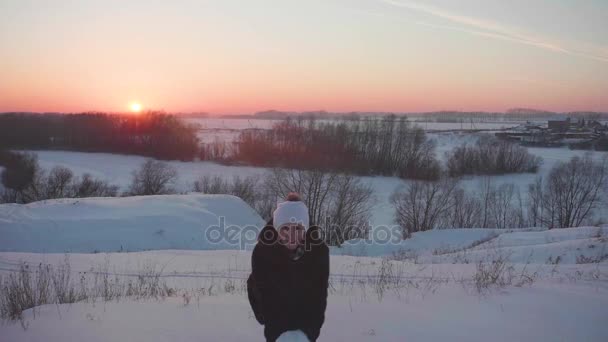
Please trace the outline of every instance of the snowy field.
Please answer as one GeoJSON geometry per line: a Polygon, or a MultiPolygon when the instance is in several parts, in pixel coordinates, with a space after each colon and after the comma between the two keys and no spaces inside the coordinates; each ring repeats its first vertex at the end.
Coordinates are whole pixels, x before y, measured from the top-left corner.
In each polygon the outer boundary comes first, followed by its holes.
{"type": "MultiPolygon", "coordinates": [[[[201,129],[209,130],[216,129],[222,129],[239,130],[251,128],[264,129],[269,129],[275,124],[284,120],[264,119],[244,119],[240,118],[236,119],[214,118],[184,118],[184,122],[200,125],[201,129]]],[[[511,128],[526,122],[525,121],[517,122],[465,122],[461,123],[431,122],[418,119],[413,117],[412,122],[426,129],[435,131],[450,130],[469,130],[474,129],[491,130],[511,128]]],[[[334,120],[316,120],[320,122],[327,121],[336,121],[334,120]]]]}
{"type": "MultiPolygon", "coordinates": [[[[1,322],[0,341],[262,341],[262,327],[257,324],[248,304],[245,283],[250,270],[250,250],[237,244],[218,243],[203,232],[221,216],[226,217],[226,226],[262,226],[261,218],[239,198],[221,195],[168,195],[146,197],[51,200],[24,205],[0,204],[0,275],[4,280],[16,274],[36,274],[45,269],[61,271],[76,290],[87,295],[73,304],[46,304],[24,311],[20,319],[1,322]]],[[[608,334],[605,318],[608,314],[608,226],[547,230],[453,229],[415,233],[412,238],[402,242],[354,241],[341,249],[332,247],[329,296],[326,322],[318,341],[606,341],[608,334]]]]}
{"type": "Polygon", "coordinates": [[[195,249],[200,250],[223,249],[234,249],[241,246],[236,241],[233,246],[228,243],[233,240],[211,243],[205,236],[206,229],[216,226],[223,230],[233,226],[246,231],[251,244],[255,242],[255,238],[264,222],[255,211],[238,197],[225,195],[207,195],[193,194],[187,195],[145,196],[114,198],[94,198],[49,200],[22,205],[18,204],[5,204],[0,206],[0,251],[56,252],[81,252],[85,253],[152,250],[167,249],[195,249]]]}
{"type": "MultiPolygon", "coordinates": [[[[241,130],[246,129],[269,129],[275,124],[283,120],[261,119],[234,119],[212,118],[183,118],[186,123],[198,125],[199,129],[197,135],[202,142],[208,143],[216,141],[224,141],[228,142],[236,139],[241,130]]],[[[512,128],[526,122],[475,122],[451,123],[420,121],[412,120],[412,122],[430,132],[454,131],[457,130],[463,131],[480,130],[502,130],[512,128]]],[[[320,122],[329,120],[319,120],[320,122]]]]}
{"type": "MultiPolygon", "coordinates": [[[[492,232],[469,230],[441,231],[417,233],[411,241],[420,256],[396,260],[335,255],[331,257],[330,292],[325,324],[318,341],[605,341],[608,337],[605,318],[608,313],[608,262],[578,264],[572,261],[578,252],[575,248],[559,251],[564,263],[547,264],[544,258],[555,243],[580,242],[579,246],[595,244],[595,250],[606,249],[608,228],[591,227],[539,232],[505,232],[494,239],[511,248],[530,246],[538,257],[515,257],[498,273],[503,284],[480,284],[480,274],[501,259],[492,241],[470,248],[474,240],[492,232]],[[439,246],[444,250],[477,251],[481,263],[467,262],[458,257],[432,260],[447,255],[435,255],[439,246]]],[[[245,280],[250,271],[250,251],[199,251],[163,250],[132,253],[57,254],[0,252],[0,275],[4,276],[26,263],[32,270],[39,265],[52,265],[57,268],[68,262],[74,281],[86,277],[92,283],[126,284],[150,277],[166,288],[171,288],[171,294],[144,298],[122,296],[106,301],[101,298],[92,298],[73,304],[49,304],[25,311],[21,320],[4,322],[0,327],[1,341],[262,341],[262,327],[255,321],[246,297],[245,280]]]]}
{"type": "MultiPolygon", "coordinates": [[[[54,151],[30,151],[38,154],[40,165],[44,168],[50,169],[55,166],[63,166],[69,168],[77,175],[88,173],[117,185],[124,191],[128,186],[133,172],[146,160],[144,157],[101,153],[93,153],[54,151]]],[[[175,187],[179,192],[186,192],[191,191],[195,180],[204,175],[225,177],[229,178],[238,175],[243,177],[255,175],[262,175],[268,170],[264,168],[241,166],[226,166],[211,162],[184,162],[174,161],[169,163],[178,170],[179,179],[175,187]]],[[[531,153],[542,157],[544,161],[537,174],[530,173],[516,174],[491,177],[493,184],[497,186],[507,183],[512,183],[519,187],[521,194],[525,198],[528,185],[534,182],[538,176],[546,176],[551,169],[556,163],[569,160],[575,156],[583,156],[586,151],[563,148],[528,148],[531,153]]],[[[393,209],[389,202],[390,195],[399,187],[407,182],[395,177],[377,177],[361,177],[364,182],[369,183],[375,192],[376,200],[371,221],[372,225],[389,225],[393,223],[393,209]]],[[[440,160],[444,159],[446,152],[465,142],[472,143],[477,140],[479,135],[446,132],[428,134],[437,144],[436,153],[440,160]]],[[[470,176],[463,179],[463,187],[472,191],[478,189],[484,177],[470,176]]],[[[598,218],[608,223],[608,210],[598,212],[598,218]]],[[[608,152],[595,152],[593,158],[599,160],[608,152]]]]}

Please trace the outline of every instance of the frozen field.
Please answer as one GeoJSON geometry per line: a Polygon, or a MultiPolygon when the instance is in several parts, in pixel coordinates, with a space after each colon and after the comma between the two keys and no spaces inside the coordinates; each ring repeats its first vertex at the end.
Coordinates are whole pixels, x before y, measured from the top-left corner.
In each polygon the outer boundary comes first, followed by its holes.
{"type": "MultiPolygon", "coordinates": [[[[491,230],[452,230],[418,233],[402,247],[417,252],[399,260],[335,255],[331,257],[330,292],[325,324],[319,341],[404,341],[605,341],[608,337],[605,318],[608,313],[608,265],[606,261],[581,264],[575,258],[579,253],[606,252],[608,226],[546,231],[505,231],[485,243],[472,247],[478,241],[496,233],[491,230]],[[484,270],[494,269],[493,265],[503,265],[496,273],[500,282],[487,284],[483,279],[484,270]],[[547,263],[546,256],[563,256],[559,264],[547,263]],[[575,248],[553,248],[567,243],[574,244],[575,248]],[[526,253],[517,253],[517,248],[530,248],[526,253]],[[456,250],[461,254],[436,254],[456,250]],[[462,254],[478,259],[468,261],[462,254]],[[496,246],[512,248],[510,252],[496,246]]],[[[33,270],[40,265],[67,270],[77,286],[117,292],[107,302],[102,295],[71,304],[48,304],[25,311],[21,320],[3,322],[0,326],[0,341],[201,341],[262,341],[262,328],[254,319],[246,297],[245,281],[250,271],[250,252],[233,250],[211,251],[160,250],[143,252],[83,254],[0,252],[0,273],[4,278],[24,264],[33,270]],[[161,295],[143,297],[119,295],[130,283],[171,289],[161,295]]],[[[85,223],[82,230],[93,231],[85,223]]]]}
{"type": "MultiPolygon", "coordinates": [[[[239,130],[251,128],[266,129],[270,128],[275,124],[283,120],[265,119],[244,119],[240,118],[236,119],[212,118],[185,118],[184,121],[197,124],[203,129],[209,130],[216,129],[224,129],[239,130]]],[[[524,122],[476,122],[472,123],[468,121],[450,123],[444,122],[435,122],[423,121],[413,117],[412,122],[426,129],[439,131],[446,130],[479,130],[477,129],[488,130],[501,129],[514,127],[524,122]]],[[[317,120],[320,121],[334,121],[332,120],[317,120]]]]}
{"type": "MultiPolygon", "coordinates": [[[[211,118],[184,118],[185,122],[198,125],[199,129],[198,134],[200,141],[207,143],[217,141],[232,141],[236,139],[240,131],[244,129],[269,129],[275,124],[283,120],[263,119],[233,119],[211,118]]],[[[515,127],[525,122],[477,122],[473,123],[469,122],[455,123],[434,122],[422,121],[411,121],[415,124],[430,132],[452,131],[457,130],[465,131],[478,130],[501,130],[515,127]]],[[[322,122],[328,120],[318,120],[322,122]]]]}
{"type": "MultiPolygon", "coordinates": [[[[128,187],[132,173],[145,161],[145,157],[112,154],[53,151],[31,151],[38,154],[40,165],[44,168],[51,168],[58,165],[68,167],[76,174],[88,173],[120,186],[123,190],[128,187]]],[[[240,166],[226,166],[211,162],[182,162],[174,161],[169,163],[177,169],[179,174],[179,180],[175,186],[178,191],[186,192],[191,191],[195,180],[199,177],[205,175],[227,177],[238,176],[263,175],[267,170],[263,168],[240,166]]],[[[527,193],[527,186],[535,181],[536,177],[546,175],[557,162],[570,160],[574,156],[583,156],[585,151],[562,148],[528,148],[531,153],[543,157],[544,161],[537,174],[527,173],[491,177],[492,181],[496,186],[506,183],[512,183],[518,186],[523,196],[527,193]]],[[[373,210],[372,225],[378,225],[393,224],[393,210],[389,202],[390,195],[406,181],[393,177],[362,177],[363,181],[368,182],[374,188],[376,199],[376,205],[373,210]]],[[[446,132],[429,134],[437,143],[437,154],[439,158],[443,159],[447,151],[464,142],[472,143],[477,139],[477,135],[446,132]]],[[[479,188],[483,177],[471,176],[463,179],[463,186],[472,190],[479,188]]],[[[608,152],[596,152],[593,158],[600,159],[608,152]]],[[[600,217],[608,222],[608,211],[600,212],[600,217]]]]}

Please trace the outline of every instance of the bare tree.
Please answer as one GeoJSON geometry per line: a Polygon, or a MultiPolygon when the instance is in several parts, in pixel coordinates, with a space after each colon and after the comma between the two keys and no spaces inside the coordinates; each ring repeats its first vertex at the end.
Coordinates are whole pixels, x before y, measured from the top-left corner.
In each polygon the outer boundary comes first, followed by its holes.
{"type": "Polygon", "coordinates": [[[437,228],[438,223],[447,216],[454,204],[453,199],[453,193],[457,188],[458,184],[458,180],[450,178],[444,177],[437,181],[430,182],[424,181],[412,181],[394,193],[391,197],[391,202],[395,208],[395,220],[401,227],[404,238],[410,237],[412,233],[416,232],[429,230],[437,228]]]}
{"type": "Polygon", "coordinates": [[[206,175],[200,177],[194,182],[193,191],[208,194],[228,194],[236,196],[242,199],[258,212],[262,218],[266,220],[270,219],[272,212],[272,208],[275,203],[269,191],[260,183],[260,177],[256,176],[249,176],[245,177],[235,176],[230,180],[217,176],[212,176],[206,175]]]}
{"type": "Polygon", "coordinates": [[[453,228],[470,228],[479,227],[480,223],[480,217],[483,210],[482,205],[476,195],[467,193],[464,189],[460,188],[453,191],[453,205],[452,209],[449,213],[448,221],[445,227],[449,226],[453,228]]]}
{"type": "Polygon", "coordinates": [[[71,170],[65,167],[57,166],[50,171],[45,183],[46,187],[44,197],[48,199],[55,198],[61,198],[72,197],[71,194],[72,187],[71,186],[74,176],[71,170]]]}
{"type": "Polygon", "coordinates": [[[154,160],[150,159],[143,163],[139,169],[133,172],[132,182],[127,193],[130,195],[153,195],[174,193],[176,191],[172,188],[177,180],[178,175],[176,169],[164,162],[154,160]]]}
{"type": "Polygon", "coordinates": [[[542,162],[542,158],[530,154],[526,148],[510,141],[504,140],[500,140],[492,136],[483,136],[474,145],[464,144],[455,148],[446,154],[448,171],[451,176],[459,176],[467,174],[501,174],[512,173],[533,172],[537,171],[542,162]]]}
{"type": "Polygon", "coordinates": [[[334,245],[338,245],[349,239],[363,237],[367,233],[369,226],[369,219],[371,215],[373,191],[369,185],[362,184],[360,180],[353,176],[319,171],[311,171],[275,169],[267,176],[265,183],[275,200],[282,198],[290,192],[294,191],[300,193],[302,199],[308,206],[311,223],[317,224],[323,229],[328,243],[334,245]]]}
{"type": "Polygon", "coordinates": [[[544,213],[543,222],[550,227],[576,227],[582,225],[592,214],[601,201],[602,190],[606,183],[608,170],[608,156],[596,162],[592,158],[589,153],[582,157],[573,157],[569,162],[556,165],[550,172],[543,190],[543,205],[544,213]]]}
{"type": "Polygon", "coordinates": [[[528,185],[528,190],[527,213],[528,223],[533,227],[541,226],[543,223],[544,212],[543,197],[543,191],[542,187],[543,183],[543,177],[537,177],[534,183],[528,185]]]}
{"type": "Polygon", "coordinates": [[[118,186],[114,185],[111,185],[104,181],[98,179],[94,179],[90,174],[87,173],[82,176],[82,179],[78,180],[78,178],[72,185],[72,197],[80,198],[89,197],[113,197],[117,195],[118,191],[118,186]]]}
{"type": "Polygon", "coordinates": [[[513,226],[513,222],[515,222],[513,215],[514,211],[512,204],[513,198],[515,194],[515,186],[512,184],[503,184],[491,192],[489,199],[488,207],[493,224],[492,226],[496,228],[508,228],[513,226]]]}

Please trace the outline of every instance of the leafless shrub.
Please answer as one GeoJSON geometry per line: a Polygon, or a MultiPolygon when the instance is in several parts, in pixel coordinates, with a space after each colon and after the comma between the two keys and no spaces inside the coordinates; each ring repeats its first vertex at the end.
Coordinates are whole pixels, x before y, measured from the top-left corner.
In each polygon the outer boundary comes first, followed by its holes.
{"type": "Polygon", "coordinates": [[[208,194],[228,194],[236,196],[242,199],[258,212],[263,219],[268,220],[272,214],[273,207],[276,203],[274,196],[270,192],[268,188],[261,182],[261,178],[257,176],[249,176],[245,177],[235,176],[231,179],[227,179],[219,176],[212,176],[207,175],[199,177],[194,183],[192,191],[208,194]]]}
{"type": "Polygon", "coordinates": [[[384,295],[387,290],[391,290],[399,292],[401,287],[403,271],[400,268],[396,267],[392,260],[388,258],[383,258],[378,268],[378,271],[376,275],[373,279],[373,288],[377,295],[379,301],[381,301],[384,295]]]}
{"type": "Polygon", "coordinates": [[[51,288],[50,266],[41,264],[35,269],[31,269],[29,265],[25,264],[21,264],[18,271],[9,273],[7,277],[3,280],[0,297],[0,313],[2,318],[15,319],[21,319],[23,311],[44,304],[50,303],[51,295],[50,286],[51,288]]]}
{"type": "Polygon", "coordinates": [[[56,302],[60,304],[67,303],[73,303],[85,299],[87,293],[78,293],[74,285],[71,280],[71,268],[68,257],[66,256],[64,263],[60,265],[50,273],[55,294],[56,302]]]}
{"type": "Polygon", "coordinates": [[[473,277],[474,284],[478,293],[482,293],[487,290],[493,287],[498,288],[502,288],[511,285],[513,276],[513,267],[508,265],[506,258],[500,257],[489,263],[486,263],[481,261],[476,264],[476,272],[473,277]]]}
{"type": "Polygon", "coordinates": [[[451,176],[458,176],[470,174],[499,174],[529,172],[536,172],[542,163],[542,158],[530,154],[527,149],[513,142],[505,140],[500,140],[491,136],[483,136],[473,145],[464,144],[447,153],[447,167],[448,171],[451,176]]]}
{"type": "Polygon", "coordinates": [[[528,263],[522,268],[521,272],[517,273],[515,267],[511,264],[508,263],[508,258],[500,254],[499,256],[495,257],[489,262],[479,261],[476,266],[476,272],[473,276],[473,281],[477,293],[482,294],[494,289],[501,289],[510,286],[514,286],[519,287],[532,285],[538,276],[536,272],[531,274],[527,269],[528,263]]]}
{"type": "Polygon", "coordinates": [[[445,227],[460,228],[472,228],[480,226],[480,219],[483,207],[477,196],[467,193],[463,188],[457,188],[452,193],[452,201],[453,205],[447,213],[447,215],[445,227]]]}
{"type": "Polygon", "coordinates": [[[391,197],[391,202],[395,209],[395,221],[400,225],[404,237],[410,237],[412,233],[434,229],[448,214],[454,205],[454,201],[453,192],[457,189],[458,181],[447,177],[435,182],[413,181],[396,191],[391,197]]]}
{"type": "Polygon", "coordinates": [[[115,197],[118,193],[118,186],[110,184],[104,181],[97,179],[93,178],[89,173],[85,173],[80,180],[78,178],[73,182],[72,186],[72,192],[70,197],[80,198],[91,197],[115,197]]]}
{"type": "Polygon", "coordinates": [[[3,171],[3,183],[5,188],[0,195],[2,202],[11,203],[26,203],[43,200],[59,198],[104,197],[116,196],[119,187],[111,185],[104,181],[92,178],[88,173],[81,177],[76,177],[70,169],[60,166],[55,167],[49,171],[39,167],[36,154],[9,153],[10,159],[16,162],[10,162],[7,169],[3,171]],[[16,176],[15,173],[22,173],[16,176]]]}
{"type": "Polygon", "coordinates": [[[542,223],[550,228],[557,227],[561,228],[581,226],[593,215],[594,211],[602,201],[602,191],[607,182],[608,170],[608,158],[604,158],[600,161],[594,161],[589,153],[582,157],[573,157],[569,162],[557,164],[550,172],[545,183],[542,179],[537,180],[536,184],[530,187],[529,192],[536,210],[534,214],[542,223]]]}
{"type": "Polygon", "coordinates": [[[177,180],[178,175],[177,170],[167,163],[150,159],[143,163],[138,170],[134,171],[132,181],[128,191],[128,195],[154,195],[175,193],[173,186],[177,180]]]}
{"type": "Polygon", "coordinates": [[[413,125],[404,117],[390,116],[335,122],[324,122],[311,119],[307,120],[300,118],[281,121],[268,130],[242,130],[237,140],[234,159],[253,165],[351,173],[356,174],[398,176],[403,178],[422,179],[435,179],[439,176],[440,166],[434,155],[435,143],[428,139],[423,129],[413,125]]]}
{"type": "Polygon", "coordinates": [[[371,215],[373,192],[370,186],[363,183],[358,179],[350,175],[327,173],[320,171],[310,171],[275,169],[266,177],[265,184],[275,199],[284,198],[290,192],[294,191],[299,193],[308,208],[312,223],[318,224],[324,229],[327,242],[332,245],[340,245],[346,240],[365,237],[369,228],[369,219],[371,215]]]}
{"type": "Polygon", "coordinates": [[[172,295],[174,290],[168,287],[165,283],[161,281],[162,270],[157,270],[155,266],[151,264],[146,264],[140,270],[135,282],[128,281],[125,296],[132,296],[138,298],[163,298],[172,295]]]}

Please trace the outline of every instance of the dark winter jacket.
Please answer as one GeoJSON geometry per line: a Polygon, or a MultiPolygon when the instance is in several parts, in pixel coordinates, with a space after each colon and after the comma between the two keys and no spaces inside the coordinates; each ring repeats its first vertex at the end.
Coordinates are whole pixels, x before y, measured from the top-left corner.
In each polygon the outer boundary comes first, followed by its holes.
{"type": "Polygon", "coordinates": [[[247,282],[249,300],[253,311],[259,323],[264,325],[264,333],[267,341],[274,341],[284,332],[290,330],[302,330],[312,342],[317,339],[324,321],[327,297],[329,270],[329,251],[327,246],[323,241],[319,228],[315,226],[310,227],[306,233],[304,249],[304,254],[296,260],[290,257],[288,249],[277,242],[277,232],[270,221],[260,233],[257,244],[252,254],[252,272],[247,282]]]}

